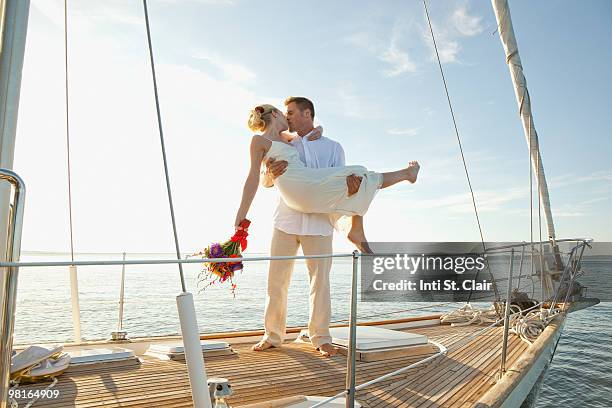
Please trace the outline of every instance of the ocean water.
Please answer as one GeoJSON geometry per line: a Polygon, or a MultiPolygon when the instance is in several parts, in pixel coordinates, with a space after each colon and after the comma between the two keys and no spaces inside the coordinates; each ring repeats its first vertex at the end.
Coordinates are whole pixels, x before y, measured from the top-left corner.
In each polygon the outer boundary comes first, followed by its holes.
{"type": "MultiPolygon", "coordinates": [[[[612,376],[609,363],[612,359],[611,337],[612,333],[612,302],[602,304],[571,314],[567,322],[555,355],[535,404],[536,408],[549,408],[562,406],[607,408],[612,406],[612,376]]],[[[72,323],[68,267],[37,267],[20,269],[15,328],[15,344],[72,341],[72,323]]],[[[184,265],[184,271],[188,290],[194,294],[199,327],[202,333],[258,329],[262,328],[267,276],[267,261],[249,263],[245,272],[236,274],[237,289],[234,298],[227,286],[202,288],[198,278],[200,266],[196,264],[184,265]]],[[[126,269],[123,329],[132,337],[179,334],[179,325],[175,299],[181,289],[177,265],[157,265],[145,266],[127,265],[126,269]]],[[[121,272],[122,266],[84,266],[78,267],[82,334],[88,340],[109,338],[112,331],[117,329],[121,272]]],[[[358,302],[359,321],[423,315],[447,310],[461,305],[442,306],[431,303],[382,302],[358,302]]],[[[350,293],[351,259],[335,259],[331,277],[332,321],[337,322],[346,320],[348,316],[350,293]]],[[[308,319],[308,276],[305,264],[297,260],[289,292],[288,326],[305,325],[308,319]]],[[[24,253],[21,261],[57,261],[70,259],[67,254],[46,254],[24,253]]],[[[583,270],[612,272],[612,259],[591,263],[583,261],[583,270]]],[[[121,254],[78,254],[76,260],[121,260],[121,254]]],[[[170,259],[172,254],[129,254],[127,259],[170,259]]]]}
{"type": "Polygon", "coordinates": [[[603,303],[596,306],[571,314],[567,321],[554,358],[544,379],[544,383],[535,404],[536,408],[571,407],[612,407],[612,373],[610,369],[610,363],[612,356],[611,340],[612,336],[612,303],[603,303]]]}

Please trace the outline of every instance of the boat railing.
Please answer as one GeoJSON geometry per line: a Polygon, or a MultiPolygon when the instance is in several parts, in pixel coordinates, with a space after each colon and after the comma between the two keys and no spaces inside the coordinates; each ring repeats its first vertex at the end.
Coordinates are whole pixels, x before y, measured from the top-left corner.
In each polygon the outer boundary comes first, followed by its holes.
{"type": "MultiPolygon", "coordinates": [[[[15,185],[14,202],[14,210],[11,215],[8,232],[9,252],[6,262],[0,262],[0,267],[8,272],[3,275],[2,344],[2,394],[8,393],[10,360],[12,345],[14,313],[17,289],[17,272],[19,268],[38,267],[131,265],[191,264],[209,262],[245,262],[279,260],[299,260],[323,258],[352,258],[352,274],[349,319],[349,335],[346,377],[346,390],[315,405],[320,406],[342,396],[346,396],[346,407],[354,407],[355,392],[364,388],[433,360],[448,353],[446,346],[432,342],[440,349],[437,353],[408,366],[384,375],[360,385],[355,384],[356,350],[357,302],[357,280],[359,259],[366,255],[355,251],[351,253],[337,253],[313,255],[279,256],[264,256],[233,258],[208,258],[112,260],[74,261],[18,262],[23,212],[23,183],[16,174],[9,171],[0,170],[0,178],[8,180],[15,185]]],[[[510,251],[510,269],[508,279],[508,300],[511,293],[515,248],[522,248],[521,264],[519,277],[522,273],[524,253],[536,253],[526,248],[531,245],[547,245],[551,242],[523,242],[511,245],[490,248],[484,253],[500,253],[510,251]]],[[[555,242],[577,242],[569,254],[570,259],[563,274],[573,281],[585,248],[589,245],[591,239],[568,239],[555,242]]],[[[508,324],[510,317],[517,313],[511,314],[508,301],[506,307],[504,318],[463,339],[467,341],[504,321],[504,334],[502,352],[502,368],[505,369],[505,356],[507,348],[508,324]]],[[[195,320],[191,330],[198,330],[195,320]]],[[[536,307],[543,305],[541,301],[536,307]]]]}
{"type": "MultiPolygon", "coordinates": [[[[539,245],[547,246],[545,245],[555,246],[555,244],[564,243],[576,243],[582,245],[587,245],[593,242],[593,239],[589,238],[570,238],[566,239],[559,239],[544,241],[535,241],[533,242],[523,241],[505,245],[494,246],[490,246],[483,252],[487,254],[497,253],[508,252],[512,249],[522,248],[526,248],[530,246],[541,246],[539,245]]],[[[535,249],[533,252],[537,252],[535,249]]]]}
{"type": "MultiPolygon", "coordinates": [[[[27,262],[14,261],[18,256],[7,258],[7,262],[0,262],[0,268],[7,268],[15,273],[11,277],[14,286],[11,292],[12,306],[6,315],[12,317],[3,321],[3,328],[7,329],[7,338],[3,340],[3,358],[7,359],[6,370],[6,377],[2,384],[3,391],[8,393],[10,360],[12,345],[12,340],[17,278],[17,272],[19,268],[38,267],[81,266],[137,265],[189,264],[197,263],[232,262],[266,261],[273,260],[298,260],[328,258],[352,258],[352,269],[351,304],[349,320],[350,334],[348,347],[349,353],[347,360],[347,372],[346,381],[348,394],[353,396],[351,407],[354,403],[356,339],[357,306],[357,281],[359,252],[355,251],[351,253],[338,253],[311,255],[281,256],[265,256],[234,258],[202,258],[168,259],[112,260],[72,261],[55,261],[27,262]]],[[[190,329],[198,330],[197,326],[190,329]]],[[[8,287],[4,289],[6,295],[8,287]]]]}
{"type": "MultiPolygon", "coordinates": [[[[515,289],[520,292],[520,279],[523,275],[524,260],[526,254],[531,255],[532,265],[534,257],[538,257],[541,270],[541,284],[544,289],[544,245],[548,245],[554,249],[559,258],[566,256],[566,261],[562,263],[563,267],[559,281],[557,288],[547,297],[543,297],[541,302],[543,306],[548,303],[547,316],[558,312],[568,313],[568,303],[575,281],[581,270],[580,264],[586,248],[590,247],[593,240],[588,238],[579,238],[575,239],[566,239],[537,243],[525,242],[488,248],[485,254],[510,254],[508,277],[502,280],[507,280],[507,293],[504,302],[504,324],[501,351],[499,377],[503,376],[506,371],[506,364],[511,312],[513,297],[513,281],[515,252],[517,248],[521,248],[520,264],[518,274],[519,280],[515,289]],[[574,243],[568,251],[559,251],[558,243],[574,243]],[[560,299],[561,290],[566,290],[561,308],[557,310],[557,303],[560,299]],[[541,249],[533,250],[537,244],[541,249]]],[[[517,313],[525,314],[527,310],[522,310],[517,313]]]]}
{"type": "MultiPolygon", "coordinates": [[[[0,291],[0,390],[0,407],[4,407],[8,398],[8,388],[10,376],[10,372],[14,323],[14,314],[16,305],[18,277],[18,266],[1,266],[2,273],[0,291]]],[[[8,181],[12,187],[12,205],[10,197],[2,196],[2,200],[9,199],[0,203],[0,205],[9,205],[7,225],[7,237],[5,251],[5,258],[9,263],[15,260],[19,260],[20,254],[25,195],[25,182],[14,172],[7,169],[0,169],[0,180],[8,181]]]]}

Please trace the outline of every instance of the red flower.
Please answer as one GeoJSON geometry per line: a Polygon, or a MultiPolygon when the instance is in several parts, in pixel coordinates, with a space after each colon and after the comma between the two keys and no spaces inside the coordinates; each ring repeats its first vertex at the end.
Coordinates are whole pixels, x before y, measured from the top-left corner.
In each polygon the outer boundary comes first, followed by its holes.
{"type": "MultiPolygon", "coordinates": [[[[248,228],[251,223],[248,219],[243,219],[239,225],[240,229],[236,230],[233,236],[228,241],[211,245],[198,253],[193,255],[201,256],[205,258],[223,257],[230,258],[242,258],[242,253],[247,247],[248,228]],[[218,246],[222,253],[220,256],[213,256],[211,249],[214,246],[215,251],[218,246]]],[[[201,279],[209,284],[222,283],[229,280],[231,285],[231,290],[233,294],[236,286],[232,281],[236,270],[242,269],[242,262],[238,261],[234,262],[205,262],[203,271],[205,273],[201,279]]]]}

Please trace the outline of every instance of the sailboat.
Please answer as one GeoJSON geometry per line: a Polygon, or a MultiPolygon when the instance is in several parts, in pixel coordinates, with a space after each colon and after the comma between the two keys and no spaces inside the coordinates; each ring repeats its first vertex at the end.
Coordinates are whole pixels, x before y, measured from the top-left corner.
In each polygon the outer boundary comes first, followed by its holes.
{"type": "MultiPolygon", "coordinates": [[[[4,185],[0,191],[0,225],[2,229],[2,273],[0,323],[0,408],[17,406],[78,407],[222,407],[227,406],[276,407],[360,406],[367,407],[410,406],[517,407],[533,398],[553,356],[569,312],[585,303],[576,278],[581,272],[581,261],[590,239],[556,239],[547,186],[527,89],[506,0],[492,0],[500,36],[512,79],[548,230],[548,240],[482,248],[485,254],[504,254],[510,263],[506,299],[496,299],[490,310],[478,310],[469,303],[451,313],[357,323],[357,281],[359,253],[341,254],[322,254],[352,260],[351,309],[348,323],[332,328],[335,343],[343,352],[331,358],[324,358],[302,339],[301,328],[289,328],[289,337],[296,340],[275,351],[263,353],[251,351],[250,346],[258,340],[263,331],[199,334],[192,294],[186,292],[181,265],[202,260],[182,259],[177,243],[177,259],[114,261],[19,262],[25,199],[25,182],[11,170],[12,164],[29,4],[29,0],[3,0],[1,4],[2,47],[0,51],[0,114],[1,126],[0,177],[4,185]],[[78,265],[100,265],[114,265],[163,263],[179,265],[183,291],[176,297],[182,335],[127,339],[120,326],[111,340],[82,341],[78,327],[78,298],[72,298],[75,321],[75,342],[62,346],[72,360],[66,371],[34,378],[24,375],[28,368],[15,369],[17,356],[28,357],[21,348],[13,358],[13,332],[18,269],[33,266],[67,266],[75,276],[78,265]],[[542,294],[531,306],[520,306],[512,287],[515,253],[521,255],[518,277],[523,273],[523,263],[534,265],[541,280],[542,294]]],[[[147,28],[154,81],[155,76],[148,19],[147,28]]],[[[170,208],[173,217],[170,183],[165,166],[170,208]]],[[[270,257],[245,258],[243,262],[274,258],[270,257]]],[[[36,365],[50,356],[41,353],[36,365]]],[[[160,134],[163,148],[163,134],[160,120],[160,134]]]]}

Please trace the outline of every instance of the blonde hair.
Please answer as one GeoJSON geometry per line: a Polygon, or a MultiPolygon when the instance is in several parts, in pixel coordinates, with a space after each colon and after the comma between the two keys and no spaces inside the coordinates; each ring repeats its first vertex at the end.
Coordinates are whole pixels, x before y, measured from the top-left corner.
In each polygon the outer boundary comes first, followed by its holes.
{"type": "Polygon", "coordinates": [[[270,123],[272,118],[271,113],[278,110],[277,108],[271,105],[267,104],[262,104],[264,105],[259,105],[250,111],[249,119],[247,124],[250,130],[254,132],[261,132],[265,131],[267,127],[270,123]]]}

